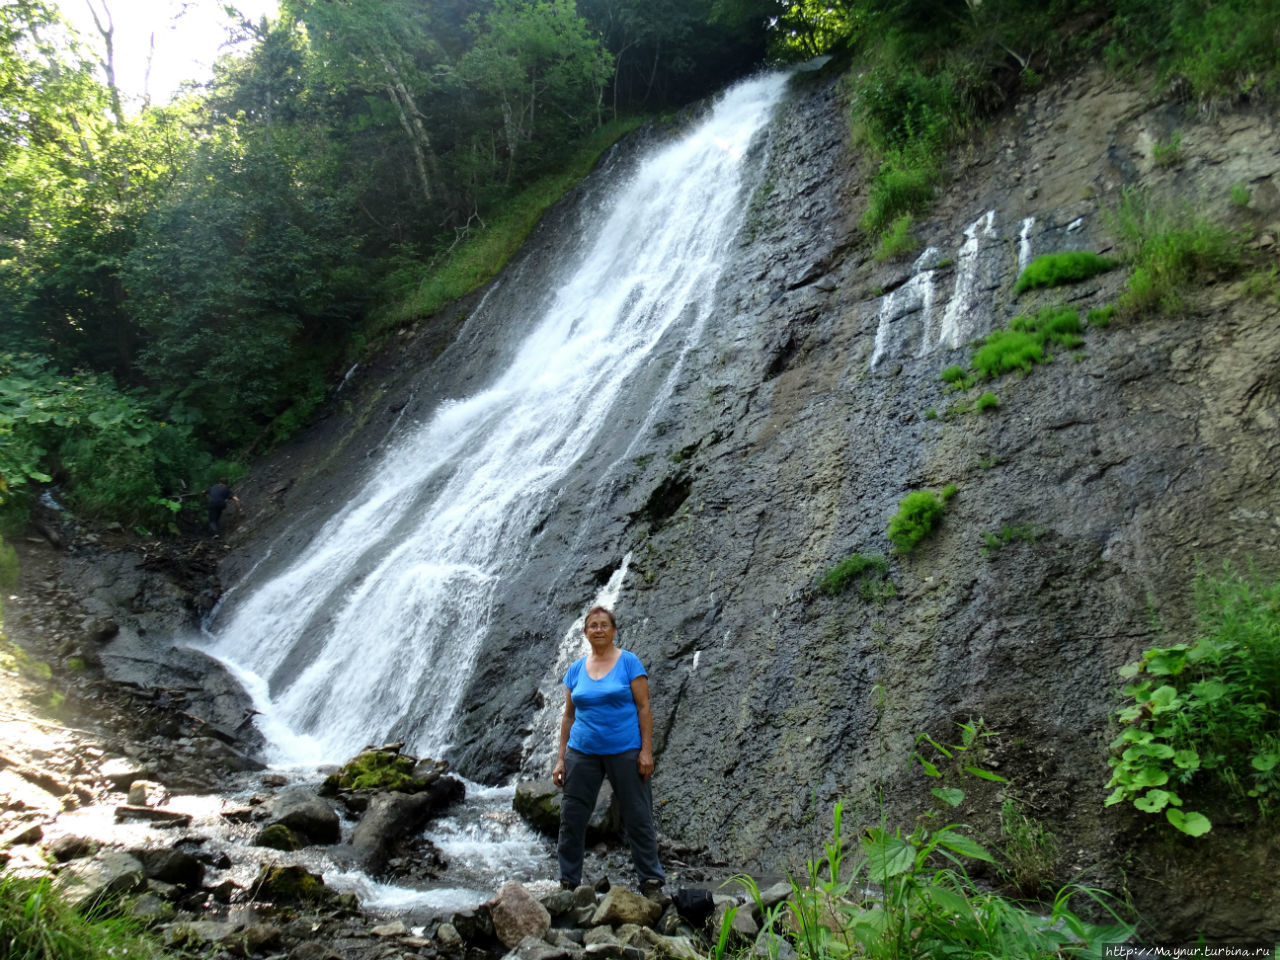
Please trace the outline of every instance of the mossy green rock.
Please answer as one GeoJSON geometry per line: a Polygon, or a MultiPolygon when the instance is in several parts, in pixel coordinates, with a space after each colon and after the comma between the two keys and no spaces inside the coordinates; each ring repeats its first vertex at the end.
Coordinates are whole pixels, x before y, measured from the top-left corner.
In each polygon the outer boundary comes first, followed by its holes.
{"type": "Polygon", "coordinates": [[[301,866],[264,866],[254,884],[253,890],[256,899],[280,903],[305,903],[322,904],[336,900],[338,895],[325,886],[322,876],[311,873],[301,866]]]}
{"type": "Polygon", "coordinates": [[[276,823],[267,827],[258,834],[254,841],[256,845],[288,852],[299,850],[307,844],[293,830],[281,823],[276,823]]]}
{"type": "Polygon", "coordinates": [[[439,776],[441,765],[402,754],[395,750],[385,748],[364,751],[348,762],[336,773],[326,778],[320,792],[328,796],[340,790],[398,791],[411,793],[423,791],[439,776]]]}

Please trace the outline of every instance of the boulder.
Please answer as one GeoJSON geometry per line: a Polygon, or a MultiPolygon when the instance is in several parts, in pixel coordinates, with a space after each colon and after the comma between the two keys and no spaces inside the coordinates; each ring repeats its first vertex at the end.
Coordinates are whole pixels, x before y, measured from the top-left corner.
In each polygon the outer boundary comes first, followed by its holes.
{"type": "Polygon", "coordinates": [[[242,928],[242,924],[232,922],[204,921],[200,920],[174,924],[167,929],[164,939],[167,945],[180,948],[197,948],[207,944],[222,944],[232,940],[242,928]]]}
{"type": "Polygon", "coordinates": [[[196,890],[202,885],[206,867],[194,856],[178,849],[136,849],[129,852],[141,864],[147,878],[196,890]]]}
{"type": "Polygon", "coordinates": [[[718,936],[723,927],[725,917],[730,909],[737,908],[730,923],[731,937],[740,940],[753,941],[759,932],[759,927],[750,910],[731,902],[718,902],[712,915],[710,929],[713,935],[718,936]]]}
{"type": "Polygon", "coordinates": [[[340,841],[340,825],[338,813],[330,803],[309,790],[299,788],[284,791],[266,804],[268,826],[281,825],[310,843],[331,844],[340,841]]]}
{"type": "MultiPolygon", "coordinates": [[[[518,783],[512,807],[534,829],[546,836],[553,837],[558,836],[560,813],[561,793],[550,780],[531,780],[518,783]]],[[[605,842],[620,835],[621,827],[621,816],[610,785],[607,781],[602,784],[595,808],[588,822],[586,840],[588,845],[605,842]]]]}
{"type": "Polygon", "coordinates": [[[321,876],[311,873],[300,865],[276,866],[264,865],[254,883],[252,889],[254,898],[277,903],[298,903],[327,904],[335,902],[338,898],[337,894],[326,886],[321,876]]]}
{"type": "Polygon", "coordinates": [[[99,768],[99,775],[113,787],[121,792],[126,791],[135,780],[146,779],[150,774],[147,768],[135,760],[127,758],[114,758],[104,761],[99,768]]]}
{"type": "Polygon", "coordinates": [[[98,843],[91,839],[68,834],[58,838],[49,845],[49,853],[57,862],[64,862],[94,855],[99,847],[98,843]]]}
{"type": "Polygon", "coordinates": [[[464,942],[456,927],[451,923],[445,922],[440,924],[436,931],[436,937],[442,948],[450,950],[455,950],[462,947],[464,942]]]}
{"type": "Polygon", "coordinates": [[[681,936],[664,936],[649,928],[641,928],[639,939],[652,948],[660,955],[678,960],[704,960],[704,955],[697,949],[689,938],[681,936]]]}
{"type": "Polygon", "coordinates": [[[620,887],[614,887],[603,897],[592,918],[593,925],[603,925],[618,926],[624,924],[636,924],[642,926],[651,926],[657,922],[662,913],[662,906],[638,894],[620,887]]]}
{"type": "Polygon", "coordinates": [[[374,795],[352,835],[351,844],[353,850],[368,872],[377,874],[382,871],[398,845],[417,834],[439,811],[463,797],[465,789],[461,781],[452,776],[440,777],[424,791],[416,793],[387,792],[374,795]]]}
{"type": "Polygon", "coordinates": [[[308,844],[305,839],[280,822],[267,827],[258,833],[252,842],[256,845],[287,852],[297,851],[308,844]]]}
{"type": "Polygon", "coordinates": [[[71,861],[55,878],[54,887],[70,905],[82,911],[119,896],[143,889],[145,885],[145,874],[141,863],[131,855],[117,851],[105,851],[90,860],[71,861]]]}
{"type": "Polygon", "coordinates": [[[528,936],[541,938],[550,927],[551,918],[546,908],[532,896],[524,886],[516,882],[507,882],[500,887],[496,896],[489,904],[495,934],[500,941],[509,948],[515,948],[528,936]]]}

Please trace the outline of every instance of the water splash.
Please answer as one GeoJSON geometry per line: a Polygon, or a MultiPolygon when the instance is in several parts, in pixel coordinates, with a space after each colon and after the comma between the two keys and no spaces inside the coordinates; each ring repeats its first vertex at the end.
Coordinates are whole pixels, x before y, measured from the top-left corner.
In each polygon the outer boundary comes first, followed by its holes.
{"type": "Polygon", "coordinates": [[[506,327],[530,331],[508,366],[486,389],[441,405],[432,417],[386,448],[366,484],[277,576],[239,597],[214,624],[210,652],[232,666],[253,691],[278,762],[344,758],[372,739],[404,738],[416,752],[437,755],[447,750],[457,708],[484,638],[493,598],[506,573],[517,568],[531,538],[529,520],[553,503],[566,473],[608,421],[614,403],[671,329],[678,332],[681,350],[689,350],[713,306],[713,293],[729,244],[742,220],[743,156],[781,96],[786,77],[769,74],[730,90],[702,124],[642,163],[609,208],[599,211],[581,257],[556,276],[545,277],[551,305],[539,315],[504,317],[506,327]]]}

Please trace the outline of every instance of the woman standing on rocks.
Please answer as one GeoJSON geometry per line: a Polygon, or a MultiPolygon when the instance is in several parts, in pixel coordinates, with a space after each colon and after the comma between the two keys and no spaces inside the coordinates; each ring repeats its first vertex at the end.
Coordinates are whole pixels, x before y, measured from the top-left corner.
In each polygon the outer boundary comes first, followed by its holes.
{"type": "Polygon", "coordinates": [[[637,656],[615,646],[616,620],[612,611],[598,605],[587,612],[583,629],[592,651],[572,664],[565,675],[566,698],[560,733],[558,759],[551,778],[563,791],[558,847],[561,886],[572,890],[581,882],[587,823],[593,811],[603,779],[607,776],[618,800],[641,892],[647,896],[660,897],[665,876],[659,861],[649,778],[653,771],[652,730],[647,673],[637,656]]]}

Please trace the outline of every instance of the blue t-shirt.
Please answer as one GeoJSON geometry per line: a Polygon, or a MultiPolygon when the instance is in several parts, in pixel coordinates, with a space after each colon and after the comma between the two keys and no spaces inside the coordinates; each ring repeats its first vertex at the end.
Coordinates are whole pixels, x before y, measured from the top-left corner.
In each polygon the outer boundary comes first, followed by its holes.
{"type": "Polygon", "coordinates": [[[648,676],[638,657],[623,649],[611,671],[599,680],[592,680],[585,669],[585,656],[574,662],[565,674],[564,683],[568,689],[574,706],[575,719],[571,727],[568,745],[583,754],[608,755],[641,748],[642,744],[637,711],[630,685],[636,677],[648,676]]]}

